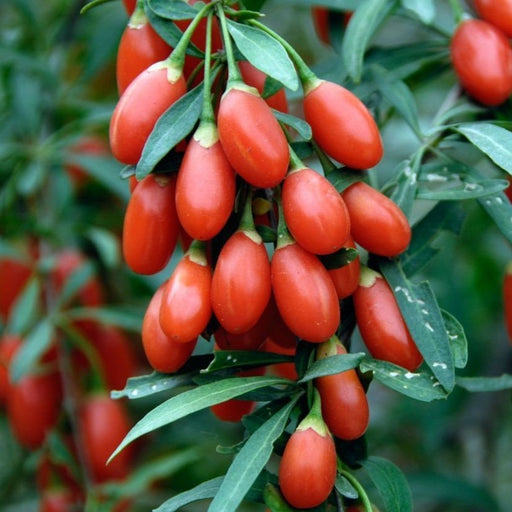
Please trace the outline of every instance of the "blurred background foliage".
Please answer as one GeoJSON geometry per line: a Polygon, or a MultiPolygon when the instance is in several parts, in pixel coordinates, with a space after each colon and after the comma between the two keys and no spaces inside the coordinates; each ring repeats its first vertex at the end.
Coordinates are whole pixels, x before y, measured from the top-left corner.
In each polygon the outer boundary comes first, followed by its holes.
{"type": "MultiPolygon", "coordinates": [[[[139,374],[149,373],[149,367],[140,352],[139,325],[152,292],[174,265],[179,251],[167,269],[152,278],[137,276],[128,271],[121,260],[119,240],[128,193],[128,184],[119,177],[121,166],[106,153],[90,155],[73,152],[73,145],[87,133],[107,138],[109,118],[117,100],[115,80],[115,56],[120,37],[128,19],[120,1],[110,1],[81,15],[82,2],[69,0],[1,0],[0,13],[0,255],[14,254],[25,258],[29,241],[37,240],[43,264],[64,248],[77,247],[92,261],[106,293],[106,308],[130,309],[130,314],[120,314],[114,322],[125,328],[139,356],[139,374]],[[79,163],[85,174],[79,181],[66,169],[70,162],[79,163]]],[[[418,512],[486,512],[509,509],[512,502],[512,411],[509,392],[470,394],[458,388],[447,401],[428,403],[414,401],[374,383],[369,390],[372,418],[366,438],[369,453],[385,456],[401,467],[409,480],[418,512]]],[[[440,251],[421,272],[431,283],[441,307],[455,315],[464,327],[469,344],[469,362],[465,375],[496,375],[512,371],[512,358],[503,322],[501,286],[505,264],[512,256],[512,250],[476,200],[463,203],[466,216],[460,235],[444,234],[435,242],[440,251]]],[[[142,492],[132,483],[136,495],[132,510],[149,510],[173,494],[224,472],[232,459],[215,448],[234,445],[241,439],[240,427],[222,424],[205,410],[142,439],[133,473],[148,481],[142,492]]],[[[34,475],[40,452],[28,453],[12,438],[3,409],[0,415],[0,511],[37,511],[39,497],[34,475]]],[[[265,3],[266,22],[291,42],[320,73],[342,73],[339,47],[329,47],[317,40],[307,2],[275,1],[265,3]]],[[[449,66],[434,68],[425,65],[409,84],[415,95],[421,122],[428,122],[456,80],[449,66]]],[[[414,150],[416,142],[407,124],[397,115],[389,119],[383,132],[387,155],[377,170],[382,185],[398,163],[414,150]]],[[[398,19],[380,33],[381,43],[409,44],[422,37],[420,25],[398,19]]],[[[436,2],[438,23],[450,33],[454,22],[446,0],[436,2]]],[[[157,397],[127,402],[134,420],[155,405],[157,397]]],[[[185,510],[205,510],[204,503],[185,510]]],[[[263,510],[258,506],[246,505],[244,510],[263,510]]]]}

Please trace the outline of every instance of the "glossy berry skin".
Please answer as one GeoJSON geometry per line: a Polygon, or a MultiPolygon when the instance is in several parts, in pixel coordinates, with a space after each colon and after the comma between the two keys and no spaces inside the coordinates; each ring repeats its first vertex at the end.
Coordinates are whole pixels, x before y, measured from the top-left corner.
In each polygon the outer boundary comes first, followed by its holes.
{"type": "Polygon", "coordinates": [[[343,198],[348,209],[351,221],[351,234],[355,242],[370,252],[378,255],[390,257],[400,254],[408,247],[411,239],[411,229],[407,218],[400,208],[389,198],[364,182],[357,182],[346,189],[342,194],[343,198]]]}
{"type": "Polygon", "coordinates": [[[340,322],[340,310],[335,288],[325,268],[316,256],[305,250],[297,243],[291,243],[282,247],[278,247],[272,256],[271,265],[271,271],[272,287],[276,303],[281,317],[293,333],[305,340],[319,343],[327,340],[334,334],[340,322]]]}
{"type": "Polygon", "coordinates": [[[373,357],[390,362],[412,371],[416,370],[422,363],[423,359],[414,342],[405,323],[392,290],[384,278],[376,272],[372,279],[366,282],[362,281],[358,288],[353,295],[354,308],[358,327],[362,338],[366,346],[373,357]]]}
{"type": "Polygon", "coordinates": [[[56,371],[49,372],[51,373],[27,375],[17,382],[10,384],[7,397],[7,416],[14,435],[20,444],[29,449],[33,450],[39,448],[44,442],[46,437],[57,422],[61,410],[62,390],[60,376],[56,371]]]}
{"type": "Polygon", "coordinates": [[[284,178],[287,172],[289,157],[288,143],[280,126],[269,107],[256,90],[247,86],[247,88],[231,88],[224,93],[221,99],[218,115],[218,127],[221,143],[228,160],[239,175],[250,184],[256,187],[263,188],[273,187],[279,184],[284,178]]]}
{"type": "Polygon", "coordinates": [[[6,257],[0,259],[0,318],[5,322],[8,318],[14,303],[23,290],[29,279],[33,271],[28,262],[6,257]]]}
{"type": "Polygon", "coordinates": [[[247,231],[239,230],[234,233],[224,245],[219,255],[213,274],[211,293],[211,301],[214,312],[219,322],[229,333],[243,333],[254,327],[263,313],[269,301],[271,293],[270,263],[266,249],[259,235],[254,231],[247,231]]]}
{"type": "MultiPolygon", "coordinates": [[[[315,379],[315,385],[320,394],[322,403],[322,416],[330,431],[335,437],[345,440],[353,440],[362,436],[366,430],[369,422],[369,408],[366,394],[355,370],[351,369],[340,373],[321,377],[315,379]]],[[[345,347],[338,341],[330,340],[318,348],[316,360],[335,355],[347,354],[345,347]]]]}
{"type": "Polygon", "coordinates": [[[94,483],[100,483],[111,480],[122,480],[130,473],[133,456],[133,450],[131,445],[122,450],[107,466],[107,460],[127,434],[131,427],[130,421],[126,410],[122,402],[111,399],[108,395],[100,393],[86,397],[78,412],[79,435],[83,444],[83,454],[94,483]]]}
{"type": "Polygon", "coordinates": [[[123,2],[124,7],[128,15],[131,16],[131,15],[134,11],[136,6],[137,0],[122,0],[123,2]]]}
{"type": "Polygon", "coordinates": [[[279,467],[279,485],[282,493],[288,503],[294,507],[302,509],[318,506],[326,500],[334,487],[337,466],[336,451],[333,439],[328,433],[322,435],[311,427],[304,430],[297,430],[292,434],[287,443],[279,467]]]}
{"type": "MultiPolygon", "coordinates": [[[[334,269],[329,269],[328,272],[332,280],[336,290],[339,301],[352,295],[359,285],[360,271],[360,257],[358,256],[349,263],[341,267],[334,269]]],[[[351,236],[349,236],[348,240],[344,245],[344,247],[356,249],[356,246],[351,236]]]]}
{"type": "Polygon", "coordinates": [[[342,164],[355,169],[367,169],[378,164],[383,155],[383,146],[379,130],[373,118],[364,103],[350,91],[338,84],[327,81],[317,81],[313,87],[307,90],[304,100],[304,110],[305,118],[312,128],[314,138],[321,148],[330,156],[342,164]]]}
{"type": "MultiPolygon", "coordinates": [[[[292,380],[297,380],[298,376],[294,362],[285,362],[270,365],[268,368],[269,373],[292,380]]],[[[261,351],[293,356],[296,354],[296,348],[297,340],[294,346],[285,347],[273,341],[272,337],[267,337],[264,342],[260,347],[261,351]]],[[[295,341],[298,338],[294,337],[295,341]]]]}
{"type": "Polygon", "coordinates": [[[197,339],[192,340],[187,343],[179,343],[171,341],[162,330],[160,323],[160,311],[165,283],[156,291],[149,303],[144,316],[142,328],[142,342],[144,351],[149,363],[154,370],[164,373],[170,373],[178,371],[189,359],[197,343],[197,339]]]}
{"type": "Polygon", "coordinates": [[[211,269],[205,258],[204,254],[196,258],[193,253],[187,252],[177,265],[164,288],[159,316],[160,326],[171,342],[180,343],[187,343],[196,339],[205,329],[210,319],[212,312],[210,297],[212,274],[211,269]]]}
{"type": "MultiPolygon", "coordinates": [[[[178,174],[176,189],[176,206],[180,224],[190,237],[197,240],[209,240],[218,234],[226,223],[232,211],[236,192],[235,173],[226,157],[219,140],[210,145],[201,141],[199,137],[194,136],[188,144],[178,174]]],[[[216,129],[212,125],[211,130],[216,134],[216,129]]]]}
{"type": "Polygon", "coordinates": [[[512,50],[505,34],[500,30],[486,21],[475,19],[470,19],[462,22],[457,26],[451,41],[450,51],[454,70],[462,86],[471,96],[484,105],[493,106],[503,103],[512,94],[512,50]]]}
{"type": "Polygon", "coordinates": [[[503,283],[503,296],[504,314],[506,331],[508,335],[509,341],[512,345],[512,263],[509,263],[506,268],[503,283]]]}
{"type": "Polygon", "coordinates": [[[474,4],[480,18],[481,18],[503,31],[508,38],[512,37],[512,0],[474,0],[474,4]]]}
{"type": "Polygon", "coordinates": [[[284,217],[288,228],[294,239],[306,250],[315,254],[329,254],[341,248],[346,241],[350,233],[350,218],[343,199],[334,187],[326,178],[310,168],[303,168],[289,172],[282,186],[282,201],[284,217]]]}
{"type": "Polygon", "coordinates": [[[116,159],[125,164],[134,165],[139,161],[145,144],[159,117],[176,101],[186,93],[186,83],[182,73],[169,79],[168,74],[170,68],[162,62],[158,62],[148,68],[135,78],[124,92],[117,104],[111,117],[109,134],[112,153],[116,159]]]}
{"type": "Polygon", "coordinates": [[[130,20],[121,37],[118,49],[116,63],[116,75],[118,91],[121,96],[132,81],[151,65],[168,57],[172,49],[154,30],[143,13],[139,15],[135,14],[130,20]]]}
{"type": "MultiPolygon", "coordinates": [[[[263,94],[267,75],[254,66],[248,61],[239,61],[238,66],[244,82],[249,85],[256,88],[261,95],[263,94]]],[[[288,112],[288,104],[285,92],[282,87],[279,91],[268,97],[264,98],[265,102],[272,108],[281,112],[286,113],[288,112]]]]}
{"type": "Polygon", "coordinates": [[[176,245],[179,233],[179,223],[175,203],[175,176],[150,175],[139,182],[130,198],[124,218],[122,246],[125,261],[132,271],[141,274],[153,274],[163,269],[169,261],[176,245]]]}

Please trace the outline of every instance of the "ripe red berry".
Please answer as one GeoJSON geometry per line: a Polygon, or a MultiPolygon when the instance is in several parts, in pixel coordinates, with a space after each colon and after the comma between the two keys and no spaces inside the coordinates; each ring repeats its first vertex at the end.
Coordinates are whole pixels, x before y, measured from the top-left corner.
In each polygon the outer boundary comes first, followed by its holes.
{"type": "Polygon", "coordinates": [[[475,7],[480,17],[500,29],[510,38],[512,37],[512,0],[474,0],[475,7]]]}

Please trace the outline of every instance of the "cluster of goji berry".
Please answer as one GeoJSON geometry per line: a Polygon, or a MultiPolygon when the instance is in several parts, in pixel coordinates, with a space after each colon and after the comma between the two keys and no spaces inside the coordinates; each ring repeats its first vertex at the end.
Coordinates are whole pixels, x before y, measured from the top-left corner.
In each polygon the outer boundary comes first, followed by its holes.
{"type": "MultiPolygon", "coordinates": [[[[0,406],[4,407],[13,436],[23,448],[38,454],[36,482],[41,496],[40,511],[66,510],[83,507],[92,485],[122,480],[130,473],[133,456],[132,448],[107,467],[106,462],[111,453],[129,431],[131,423],[124,403],[109,398],[108,390],[124,387],[127,378],[138,371],[138,357],[134,345],[120,329],[89,319],[64,319],[67,310],[72,307],[96,308],[104,303],[104,292],[97,276],[91,276],[72,295],[65,291],[74,275],[87,264],[87,258],[77,249],[64,249],[48,259],[40,257],[37,242],[25,250],[25,259],[7,256],[0,258],[0,320],[7,328],[0,341],[0,406]],[[16,326],[13,316],[27,313],[26,295],[35,280],[43,285],[37,292],[38,309],[52,311],[48,304],[57,304],[62,320],[49,336],[43,335],[44,328],[36,329],[31,342],[22,332],[10,332],[9,326],[16,326]],[[24,346],[28,343],[31,351],[45,347],[40,356],[20,378],[15,378],[15,357],[34,359],[24,346]]],[[[114,510],[122,510],[122,503],[114,510]]]]}
{"type": "MultiPolygon", "coordinates": [[[[414,371],[423,360],[411,338],[389,285],[379,273],[360,264],[355,245],[373,254],[390,258],[403,252],[409,245],[412,231],[404,214],[389,198],[359,179],[340,193],[323,174],[305,165],[294,151],[291,132],[280,123],[271,108],[287,113],[288,107],[283,89],[264,100],[265,74],[244,59],[236,63],[225,23],[225,5],[218,3],[215,17],[175,22],[186,32],[174,50],[167,48],[145,18],[143,1],[127,8],[131,17],[120,44],[117,65],[120,96],[109,125],[112,153],[122,163],[136,167],[147,147],[146,142],[162,115],[187,92],[187,82],[196,84],[198,73],[181,54],[194,27],[192,40],[205,54],[205,92],[201,118],[193,133],[168,151],[183,154],[175,170],[155,171],[131,183],[132,194],[126,211],[123,232],[123,251],[126,263],[135,273],[154,274],[166,268],[181,235],[186,252],[152,297],[143,321],[142,340],[147,359],[157,372],[176,372],[188,361],[200,336],[215,338],[215,350],[261,350],[293,355],[300,340],[318,344],[317,360],[347,351],[336,335],[341,319],[340,301],[352,295],[358,326],[369,351],[375,356],[414,371]],[[320,257],[347,252],[357,257],[337,268],[327,269],[320,257]],[[220,93],[214,94],[209,73],[227,59],[228,79],[214,83],[220,93]],[[267,245],[260,234],[262,226],[270,227],[275,237],[267,245]],[[218,58],[212,67],[210,57],[217,51],[218,58]]],[[[324,501],[331,492],[336,474],[336,453],[331,434],[347,441],[360,437],[368,427],[369,413],[365,391],[354,369],[316,379],[317,404],[291,437],[283,455],[279,480],[284,497],[295,507],[312,507],[324,501]],[[319,467],[326,478],[317,487],[319,467]],[[311,484],[307,490],[302,484],[305,478],[311,484]]],[[[304,65],[299,73],[304,93],[301,105],[320,159],[334,167],[331,159],[352,170],[366,170],[378,164],[384,152],[378,126],[364,103],[345,87],[317,77],[304,65]]],[[[234,399],[211,407],[220,419],[237,422],[256,405],[252,401],[234,399]]],[[[270,369],[289,378],[297,378],[294,363],[283,363],[270,369]]],[[[265,371],[264,367],[238,373],[257,376],[265,371]]],[[[208,3],[201,12],[208,13],[208,3]]]]}
{"type": "Polygon", "coordinates": [[[471,96],[479,102],[487,106],[493,106],[500,105],[509,98],[512,92],[512,50],[509,40],[512,36],[512,2],[505,0],[501,1],[485,0],[475,0],[474,5],[478,15],[482,19],[474,18],[465,19],[458,24],[452,38],[450,51],[454,70],[458,77],[461,85],[467,92],[471,96]]]}

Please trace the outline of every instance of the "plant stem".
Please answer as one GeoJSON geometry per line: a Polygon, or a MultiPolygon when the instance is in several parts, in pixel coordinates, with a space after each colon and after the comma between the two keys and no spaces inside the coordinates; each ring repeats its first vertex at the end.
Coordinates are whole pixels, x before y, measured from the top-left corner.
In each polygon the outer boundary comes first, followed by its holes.
{"type": "Polygon", "coordinates": [[[284,218],[284,214],[282,204],[280,192],[275,195],[278,206],[278,216],[277,239],[277,244],[276,249],[282,248],[295,242],[288,229],[284,218]]]}
{"type": "Polygon", "coordinates": [[[356,478],[346,469],[344,465],[340,459],[338,459],[338,472],[341,476],[345,477],[358,493],[359,497],[365,508],[365,512],[371,512],[373,511],[371,503],[366,492],[364,488],[356,478]]]}
{"type": "Polygon", "coordinates": [[[222,5],[218,4],[216,8],[218,17],[220,21],[222,34],[228,67],[228,79],[226,89],[227,91],[236,83],[242,82],[241,74],[235,60],[232,43],[228,28],[225,14],[222,5]]]}
{"type": "Polygon", "coordinates": [[[207,17],[206,36],[205,57],[204,61],[203,96],[203,103],[201,115],[201,122],[214,122],[215,117],[212,103],[211,94],[211,45],[212,23],[213,12],[209,12],[207,17]]]}
{"type": "Polygon", "coordinates": [[[316,141],[312,138],[311,142],[316,153],[325,175],[327,176],[330,173],[338,169],[322,149],[318,145],[316,141]]]}
{"type": "Polygon", "coordinates": [[[456,24],[460,23],[464,17],[464,12],[460,4],[459,0],[450,0],[450,5],[453,12],[454,17],[456,24]]]}

